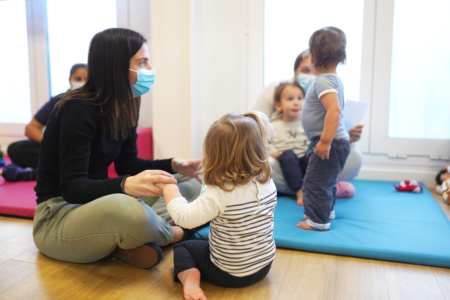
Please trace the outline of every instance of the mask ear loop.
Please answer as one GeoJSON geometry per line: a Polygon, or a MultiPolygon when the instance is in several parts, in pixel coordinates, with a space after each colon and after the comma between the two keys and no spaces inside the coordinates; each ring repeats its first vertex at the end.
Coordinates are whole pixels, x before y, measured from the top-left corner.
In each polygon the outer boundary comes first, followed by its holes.
{"type": "MultiPolygon", "coordinates": [[[[151,64],[149,64],[151,68],[151,69],[147,71],[151,71],[156,72],[156,71],[151,64]]],[[[138,73],[138,71],[137,70],[129,69],[131,71],[138,73]]],[[[145,70],[147,70],[146,68],[145,70]]]]}

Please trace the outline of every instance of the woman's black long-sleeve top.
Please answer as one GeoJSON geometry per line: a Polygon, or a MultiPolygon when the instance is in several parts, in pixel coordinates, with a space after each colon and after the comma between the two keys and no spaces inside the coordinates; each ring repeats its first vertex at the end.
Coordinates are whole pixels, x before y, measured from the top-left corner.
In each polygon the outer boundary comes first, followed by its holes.
{"type": "Polygon", "coordinates": [[[98,107],[90,105],[84,100],[71,100],[64,105],[56,117],[57,107],[51,113],[40,148],[40,156],[38,168],[37,184],[35,188],[38,204],[54,197],[62,196],[66,202],[76,204],[84,204],[107,195],[121,192],[120,184],[125,175],[135,175],[145,170],[157,169],[172,173],[171,159],[159,160],[146,160],[138,158],[136,142],[137,137],[136,126],[131,129],[127,139],[113,140],[107,137],[101,128],[101,120],[98,111],[98,107]],[[119,177],[112,179],[108,179],[108,167],[114,161],[115,169],[119,177]]]}

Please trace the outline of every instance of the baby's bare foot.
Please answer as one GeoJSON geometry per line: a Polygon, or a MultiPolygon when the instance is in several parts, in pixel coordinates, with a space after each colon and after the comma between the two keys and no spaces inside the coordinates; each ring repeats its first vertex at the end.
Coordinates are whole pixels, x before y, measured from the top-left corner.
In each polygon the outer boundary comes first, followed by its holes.
{"type": "Polygon", "coordinates": [[[199,286],[195,284],[185,283],[183,286],[184,296],[185,300],[207,300],[207,299],[203,291],[199,286]]]}
{"type": "Polygon", "coordinates": [[[303,206],[304,205],[303,202],[302,194],[302,190],[300,190],[296,193],[297,199],[297,203],[299,206],[303,206]]]}
{"type": "Polygon", "coordinates": [[[192,268],[179,273],[178,276],[183,285],[184,297],[185,300],[207,300],[207,299],[203,291],[200,287],[200,279],[201,275],[199,269],[192,268]]]}
{"type": "Polygon", "coordinates": [[[305,230],[320,231],[329,231],[327,230],[322,230],[311,227],[306,221],[302,221],[298,223],[297,226],[298,227],[305,230]]]}

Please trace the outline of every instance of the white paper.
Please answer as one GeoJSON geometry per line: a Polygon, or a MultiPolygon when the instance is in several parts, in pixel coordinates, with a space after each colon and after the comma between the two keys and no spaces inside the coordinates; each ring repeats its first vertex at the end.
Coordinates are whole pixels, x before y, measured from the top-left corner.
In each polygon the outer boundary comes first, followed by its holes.
{"type": "Polygon", "coordinates": [[[367,103],[358,102],[358,101],[347,100],[345,104],[344,110],[343,113],[343,121],[347,130],[349,130],[353,128],[362,121],[362,119],[367,108],[367,103]]]}

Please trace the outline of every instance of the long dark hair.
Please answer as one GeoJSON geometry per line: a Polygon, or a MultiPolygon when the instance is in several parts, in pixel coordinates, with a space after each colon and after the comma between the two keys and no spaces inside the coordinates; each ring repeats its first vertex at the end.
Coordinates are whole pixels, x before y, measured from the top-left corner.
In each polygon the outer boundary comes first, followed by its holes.
{"type": "Polygon", "coordinates": [[[140,97],[134,98],[132,92],[129,79],[129,70],[130,60],[139,50],[146,41],[142,35],[134,31],[121,28],[111,28],[97,34],[91,39],[88,58],[88,77],[85,85],[77,89],[72,90],[66,93],[57,104],[57,116],[60,110],[68,101],[75,100],[83,100],[92,105],[100,107],[99,112],[101,116],[102,124],[102,131],[110,138],[116,140],[127,137],[129,129],[137,125],[140,103],[140,97]]]}

